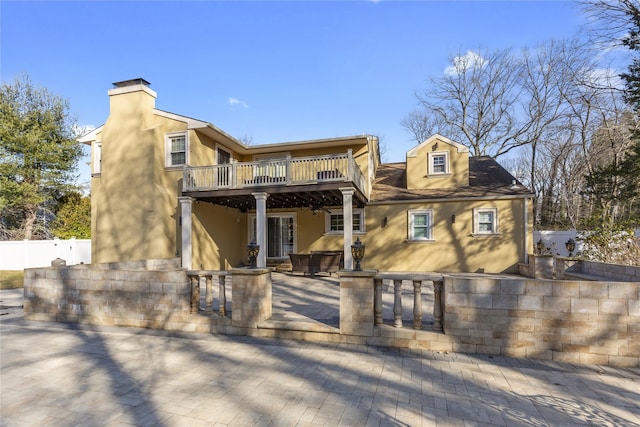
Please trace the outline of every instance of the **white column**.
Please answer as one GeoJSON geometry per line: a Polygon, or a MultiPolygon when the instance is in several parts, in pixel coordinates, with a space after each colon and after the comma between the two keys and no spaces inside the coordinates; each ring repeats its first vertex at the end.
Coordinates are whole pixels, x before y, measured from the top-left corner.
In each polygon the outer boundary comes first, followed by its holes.
{"type": "Polygon", "coordinates": [[[353,195],[355,190],[351,187],[339,188],[343,195],[343,209],[344,243],[344,268],[347,270],[353,270],[353,259],[351,251],[351,246],[353,242],[353,195]]]}
{"type": "Polygon", "coordinates": [[[260,247],[257,259],[257,268],[266,268],[267,237],[266,206],[266,199],[270,196],[266,193],[263,192],[259,193],[252,193],[256,200],[256,242],[260,247]]]}
{"type": "Polygon", "coordinates": [[[181,244],[182,268],[187,269],[192,269],[192,207],[193,199],[190,197],[178,197],[181,207],[181,244]]]}

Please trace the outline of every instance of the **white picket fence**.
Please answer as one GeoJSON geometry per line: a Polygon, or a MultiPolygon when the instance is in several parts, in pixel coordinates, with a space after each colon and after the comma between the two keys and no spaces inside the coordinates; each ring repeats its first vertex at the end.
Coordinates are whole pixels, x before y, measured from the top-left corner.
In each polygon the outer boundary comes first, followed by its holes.
{"type": "Polygon", "coordinates": [[[68,240],[33,240],[11,241],[0,241],[0,270],[22,270],[26,268],[44,267],[51,266],[51,262],[58,257],[65,260],[67,265],[80,264],[80,263],[91,264],[91,240],[82,240],[73,238],[68,240]]]}

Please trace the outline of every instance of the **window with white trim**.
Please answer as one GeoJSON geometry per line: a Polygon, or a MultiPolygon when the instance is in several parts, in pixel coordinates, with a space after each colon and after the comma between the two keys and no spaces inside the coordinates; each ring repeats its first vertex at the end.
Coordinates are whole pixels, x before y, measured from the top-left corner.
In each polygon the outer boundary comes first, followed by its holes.
{"type": "Polygon", "coordinates": [[[498,234],[498,213],[497,208],[475,208],[473,217],[474,219],[474,234],[498,234]]]}
{"type": "Polygon", "coordinates": [[[92,173],[95,174],[99,174],[101,173],[102,151],[102,143],[100,142],[94,142],[93,145],[93,156],[92,173]]]}
{"type": "MultiPolygon", "coordinates": [[[[326,233],[343,233],[344,229],[344,219],[342,210],[336,210],[326,214],[325,217],[325,227],[326,233]]],[[[364,210],[360,209],[353,209],[353,232],[364,232],[364,210]]]]}
{"type": "Polygon", "coordinates": [[[428,175],[437,175],[448,174],[450,170],[449,163],[449,151],[443,151],[439,152],[428,152],[428,175]]]}
{"type": "Polygon", "coordinates": [[[408,240],[413,241],[430,241],[434,240],[433,231],[433,210],[430,209],[426,210],[408,210],[408,240]]]}
{"type": "Polygon", "coordinates": [[[188,164],[188,132],[176,132],[172,133],[166,134],[165,139],[165,163],[166,167],[171,167],[182,166],[188,164]]]}

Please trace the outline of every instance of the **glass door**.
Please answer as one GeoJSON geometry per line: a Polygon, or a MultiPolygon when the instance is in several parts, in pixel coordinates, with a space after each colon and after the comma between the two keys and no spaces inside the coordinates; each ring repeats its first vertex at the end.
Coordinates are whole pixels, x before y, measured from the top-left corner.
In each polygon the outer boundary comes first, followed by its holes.
{"type": "MultiPolygon", "coordinates": [[[[293,215],[267,215],[267,258],[286,258],[289,254],[295,252],[294,219],[293,215]]],[[[256,239],[256,219],[253,215],[252,222],[251,239],[256,239]]]]}

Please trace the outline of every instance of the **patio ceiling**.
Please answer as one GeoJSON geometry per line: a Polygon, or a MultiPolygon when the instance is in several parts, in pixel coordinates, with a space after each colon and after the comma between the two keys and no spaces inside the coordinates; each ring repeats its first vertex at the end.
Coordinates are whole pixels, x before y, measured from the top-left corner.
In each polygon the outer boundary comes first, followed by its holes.
{"type": "Polygon", "coordinates": [[[268,209],[282,209],[305,208],[320,209],[330,207],[341,207],[343,203],[343,196],[340,188],[350,187],[354,189],[353,204],[360,208],[364,207],[367,201],[365,196],[354,186],[350,183],[341,182],[339,183],[328,183],[308,185],[284,186],[262,186],[250,188],[203,191],[183,192],[183,196],[189,196],[197,200],[238,209],[243,212],[256,208],[256,200],[252,193],[263,193],[270,194],[266,201],[268,209]]]}

